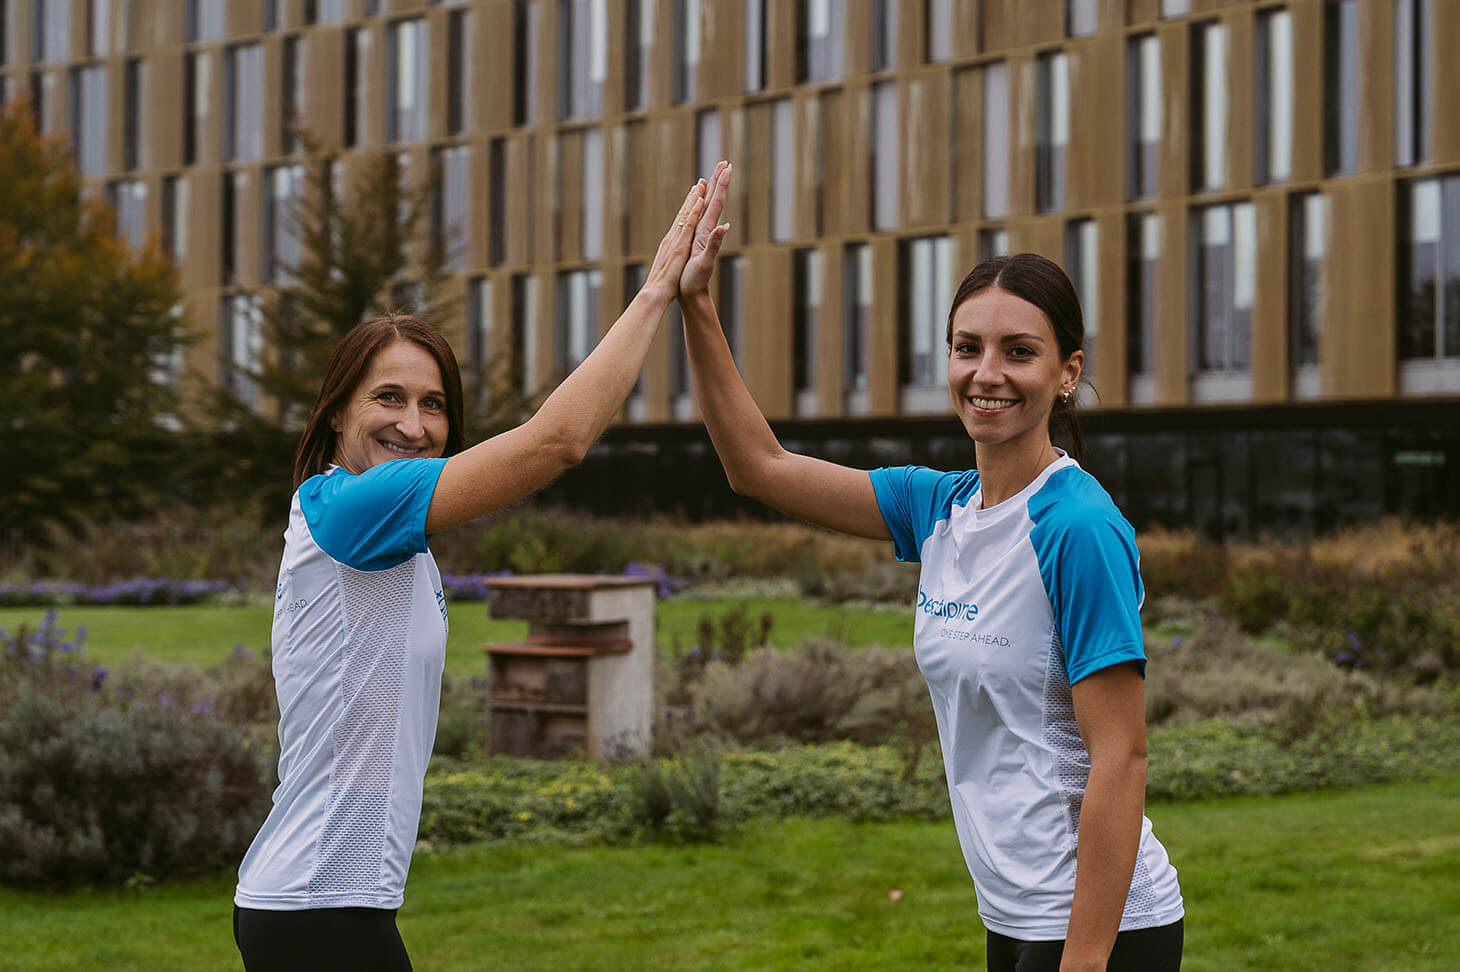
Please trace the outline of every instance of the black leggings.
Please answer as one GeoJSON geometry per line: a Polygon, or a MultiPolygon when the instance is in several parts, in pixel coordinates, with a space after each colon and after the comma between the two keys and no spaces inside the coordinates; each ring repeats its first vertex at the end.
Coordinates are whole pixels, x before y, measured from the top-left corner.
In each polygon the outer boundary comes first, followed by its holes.
{"type": "MultiPolygon", "coordinates": [[[[1182,920],[1159,927],[1118,932],[1107,966],[1108,972],[1177,972],[1181,963],[1184,929],[1182,920]]],[[[987,967],[990,972],[1058,972],[1062,956],[1064,941],[1021,941],[989,931],[987,935],[987,967]]]]}
{"type": "Polygon", "coordinates": [[[247,972],[315,972],[332,969],[348,969],[352,972],[411,972],[412,966],[395,923],[396,910],[353,907],[284,911],[270,911],[235,907],[233,915],[234,937],[247,972]]]}

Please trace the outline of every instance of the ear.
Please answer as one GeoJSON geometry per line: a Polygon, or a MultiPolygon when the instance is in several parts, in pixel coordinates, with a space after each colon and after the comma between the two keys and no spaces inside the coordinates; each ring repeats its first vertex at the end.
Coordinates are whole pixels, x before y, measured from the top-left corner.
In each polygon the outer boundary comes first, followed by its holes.
{"type": "Polygon", "coordinates": [[[1083,350],[1076,349],[1064,363],[1063,375],[1067,382],[1068,387],[1073,387],[1078,383],[1084,371],[1085,357],[1083,350]]]}
{"type": "Polygon", "coordinates": [[[341,420],[338,410],[330,415],[329,422],[330,427],[337,435],[341,430],[341,420]]]}

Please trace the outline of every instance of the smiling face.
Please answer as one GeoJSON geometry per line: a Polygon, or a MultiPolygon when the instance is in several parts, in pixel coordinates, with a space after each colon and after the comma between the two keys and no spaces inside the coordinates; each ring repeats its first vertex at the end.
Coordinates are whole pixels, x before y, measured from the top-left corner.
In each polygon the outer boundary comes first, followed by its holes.
{"type": "Polygon", "coordinates": [[[981,446],[1041,449],[1049,444],[1048,422],[1056,397],[1077,386],[1083,363],[1083,352],[1077,350],[1066,359],[1061,355],[1054,329],[1046,315],[1033,304],[997,287],[989,287],[960,304],[953,315],[948,384],[953,405],[968,434],[981,446]]]}
{"type": "Polygon", "coordinates": [[[443,378],[434,357],[421,346],[406,340],[397,340],[378,351],[357,386],[330,422],[338,437],[333,462],[358,475],[383,462],[406,457],[439,457],[444,454],[449,428],[443,378]]]}

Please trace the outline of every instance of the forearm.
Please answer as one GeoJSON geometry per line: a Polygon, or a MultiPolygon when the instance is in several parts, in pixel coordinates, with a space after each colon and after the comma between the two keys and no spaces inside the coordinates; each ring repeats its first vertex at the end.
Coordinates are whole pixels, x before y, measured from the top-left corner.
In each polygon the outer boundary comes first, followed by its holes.
{"type": "Polygon", "coordinates": [[[1143,753],[1094,761],[1081,808],[1078,840],[1076,885],[1061,969],[1065,972],[1081,969],[1104,969],[1117,934],[1129,891],[1140,839],[1147,765],[1143,753]]]}
{"type": "Polygon", "coordinates": [[[528,424],[533,434],[544,442],[561,444],[568,465],[576,463],[602,434],[631,391],[639,376],[662,317],[670,301],[665,294],[641,290],[595,348],[546,400],[528,424]]]}
{"type": "Polygon", "coordinates": [[[685,323],[687,351],[693,378],[693,388],[701,415],[732,487],[738,492],[755,495],[758,468],[782,454],[783,450],[741,377],[723,333],[714,305],[706,292],[681,301],[685,323]]]}

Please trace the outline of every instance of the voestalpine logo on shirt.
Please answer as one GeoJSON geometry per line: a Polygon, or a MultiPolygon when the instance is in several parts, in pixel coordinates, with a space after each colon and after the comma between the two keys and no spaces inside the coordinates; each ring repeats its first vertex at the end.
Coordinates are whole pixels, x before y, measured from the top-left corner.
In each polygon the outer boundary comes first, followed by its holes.
{"type": "Polygon", "coordinates": [[[917,609],[925,614],[950,620],[960,620],[973,621],[978,617],[978,606],[972,602],[963,602],[930,596],[920,588],[918,594],[917,609]]]}

